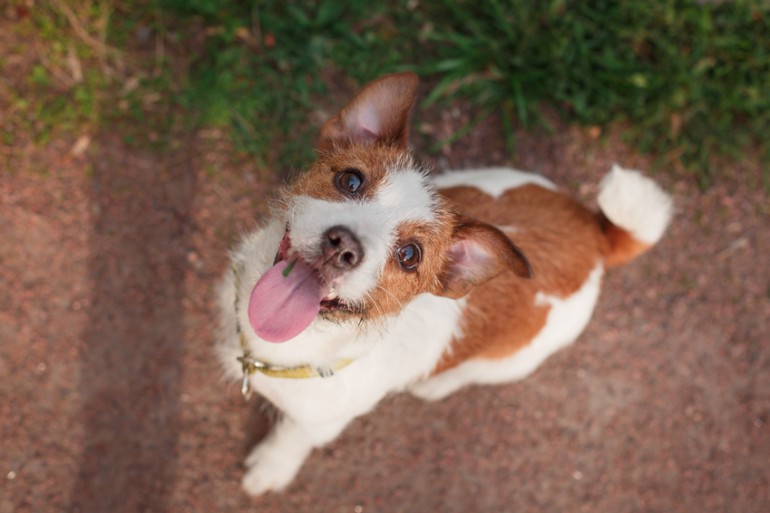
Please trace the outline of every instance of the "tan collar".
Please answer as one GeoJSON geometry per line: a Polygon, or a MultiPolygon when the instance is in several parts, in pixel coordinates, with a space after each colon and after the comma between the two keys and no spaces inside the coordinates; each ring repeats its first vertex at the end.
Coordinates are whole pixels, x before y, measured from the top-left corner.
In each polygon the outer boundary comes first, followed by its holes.
{"type": "Polygon", "coordinates": [[[233,265],[232,269],[234,277],[235,295],[236,328],[243,355],[236,358],[242,364],[243,376],[241,390],[243,397],[248,399],[252,394],[251,376],[258,372],[269,377],[281,378],[298,379],[321,377],[323,378],[333,376],[335,372],[347,367],[354,360],[348,359],[340,359],[328,367],[318,367],[310,365],[304,365],[289,367],[275,365],[257,359],[253,356],[248,344],[245,334],[242,330],[237,315],[239,304],[239,293],[241,282],[241,270],[239,266],[233,265]]]}

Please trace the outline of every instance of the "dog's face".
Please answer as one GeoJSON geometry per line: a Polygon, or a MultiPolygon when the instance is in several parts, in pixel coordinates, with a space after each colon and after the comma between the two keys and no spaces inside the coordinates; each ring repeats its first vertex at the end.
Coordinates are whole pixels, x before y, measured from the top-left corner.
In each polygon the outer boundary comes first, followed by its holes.
{"type": "Polygon", "coordinates": [[[286,196],[288,236],[292,250],[317,270],[330,292],[322,301],[321,315],[330,319],[364,316],[370,318],[393,313],[421,292],[441,293],[441,275],[445,266],[455,218],[430,185],[424,172],[415,166],[410,157],[400,149],[384,145],[370,146],[355,144],[339,150],[325,153],[292,187],[286,196]]]}
{"type": "Polygon", "coordinates": [[[320,317],[330,320],[366,320],[396,313],[418,294],[428,293],[456,298],[464,295],[473,287],[508,269],[527,277],[530,272],[526,259],[498,229],[455,213],[432,186],[424,170],[415,165],[407,149],[408,116],[415,100],[417,81],[415,74],[404,73],[384,77],[368,85],[344,108],[324,125],[319,144],[319,159],[283,194],[279,215],[285,218],[287,229],[276,256],[276,263],[300,261],[301,269],[297,282],[298,289],[312,282],[313,293],[320,297],[320,317]]]}

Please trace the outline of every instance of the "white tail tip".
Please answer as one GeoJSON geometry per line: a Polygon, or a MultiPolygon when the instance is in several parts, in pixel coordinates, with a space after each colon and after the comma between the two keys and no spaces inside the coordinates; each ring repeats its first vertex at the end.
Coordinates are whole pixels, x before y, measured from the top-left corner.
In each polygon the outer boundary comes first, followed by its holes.
{"type": "Polygon", "coordinates": [[[615,164],[609,173],[605,176],[600,184],[600,191],[597,199],[599,206],[606,217],[615,225],[631,233],[634,238],[649,245],[655,244],[663,235],[671,219],[673,212],[673,202],[670,196],[665,192],[652,180],[644,176],[638,171],[624,169],[615,164]]]}

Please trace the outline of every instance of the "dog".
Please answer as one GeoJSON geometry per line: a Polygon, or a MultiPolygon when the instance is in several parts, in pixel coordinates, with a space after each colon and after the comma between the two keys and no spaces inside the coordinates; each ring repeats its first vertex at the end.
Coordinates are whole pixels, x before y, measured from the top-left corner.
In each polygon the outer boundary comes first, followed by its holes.
{"type": "Polygon", "coordinates": [[[270,432],[247,456],[243,487],[251,496],[284,489],[293,479],[311,451],[335,439],[351,420],[372,410],[385,395],[405,390],[425,400],[439,400],[467,385],[503,383],[524,378],[554,352],[575,340],[590,320],[605,269],[625,263],[649,249],[661,238],[672,216],[672,200],[656,183],[638,173],[615,166],[602,180],[597,200],[600,210],[593,212],[557,189],[552,182],[539,175],[503,168],[449,172],[432,176],[415,162],[408,149],[409,117],[417,95],[418,77],[411,72],[385,76],[366,85],[349,103],[323,125],[317,145],[318,158],[305,173],[283,189],[269,219],[262,228],[244,237],[231,255],[231,265],[220,288],[221,328],[219,355],[229,378],[241,381],[244,395],[256,390],[282,413],[270,432]]]}

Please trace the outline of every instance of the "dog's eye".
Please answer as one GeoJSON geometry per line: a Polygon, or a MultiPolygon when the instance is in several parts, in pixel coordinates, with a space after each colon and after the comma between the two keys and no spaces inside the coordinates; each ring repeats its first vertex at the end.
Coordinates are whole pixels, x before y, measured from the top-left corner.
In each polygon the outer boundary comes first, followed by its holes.
{"type": "Polygon", "coordinates": [[[336,184],[339,190],[344,193],[350,195],[354,195],[358,193],[363,184],[363,176],[361,172],[354,168],[349,168],[339,172],[336,176],[336,184]]]}
{"type": "Polygon", "coordinates": [[[397,251],[399,262],[402,268],[407,271],[415,271],[417,268],[421,260],[421,248],[419,244],[415,243],[409,243],[401,247],[397,251]]]}

